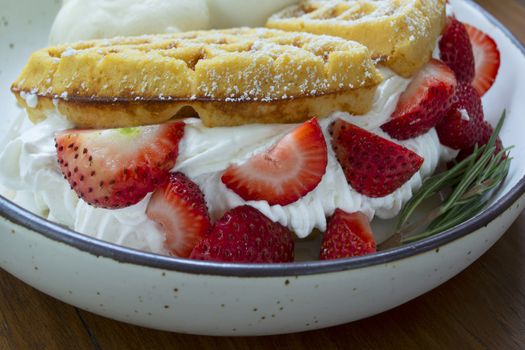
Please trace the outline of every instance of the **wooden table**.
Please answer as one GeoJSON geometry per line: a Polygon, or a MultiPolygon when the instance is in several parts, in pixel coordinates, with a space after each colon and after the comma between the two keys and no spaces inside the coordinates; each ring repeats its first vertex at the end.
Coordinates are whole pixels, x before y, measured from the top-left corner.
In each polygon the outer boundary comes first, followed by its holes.
{"type": "MultiPolygon", "coordinates": [[[[334,348],[445,349],[515,349],[525,348],[525,237],[525,212],[501,240],[485,255],[464,272],[435,290],[407,304],[375,317],[330,329],[292,335],[257,338],[220,338],[191,336],[154,331],[109,320],[75,308],[58,301],[39,292],[0,270],[0,349],[159,349],[192,348],[217,349],[309,348],[314,349],[334,348]]],[[[481,4],[499,19],[525,43],[525,0],[479,0],[481,4]]]]}

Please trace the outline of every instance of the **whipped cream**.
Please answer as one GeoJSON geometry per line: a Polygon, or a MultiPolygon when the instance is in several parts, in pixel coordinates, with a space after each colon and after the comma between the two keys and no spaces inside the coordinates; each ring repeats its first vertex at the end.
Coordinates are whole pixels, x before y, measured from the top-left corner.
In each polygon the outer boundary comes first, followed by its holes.
{"type": "Polygon", "coordinates": [[[70,189],[70,185],[63,177],[57,165],[56,150],[54,146],[54,136],[57,131],[73,127],[67,120],[54,113],[49,114],[46,120],[35,125],[31,123],[25,113],[21,113],[19,117],[15,120],[6,134],[7,138],[0,144],[0,164],[0,183],[11,191],[4,191],[13,202],[51,221],[65,225],[77,231],[102,240],[145,251],[167,254],[164,245],[165,236],[152,221],[147,218],[145,212],[150,196],[134,206],[117,210],[110,210],[92,207],[78,198],[75,192],[70,189]]]}
{"type": "Polygon", "coordinates": [[[375,215],[385,220],[395,217],[417,189],[421,186],[423,180],[434,172],[440,163],[455,158],[457,152],[440,144],[435,128],[419,137],[403,141],[394,140],[380,129],[394,111],[400,94],[405,90],[409,82],[386,69],[381,69],[385,80],[378,88],[372,110],[364,116],[351,116],[346,113],[337,112],[320,121],[328,146],[331,142],[327,130],[334,120],[341,118],[397,143],[415,152],[425,159],[423,166],[409,181],[388,196],[377,198],[371,198],[358,193],[350,187],[331,147],[328,147],[328,163],[326,173],[318,186],[311,192],[294,203],[284,206],[277,205],[271,206],[265,201],[246,201],[224,185],[220,179],[223,172],[231,163],[242,163],[256,153],[271,146],[297,125],[250,125],[233,128],[207,128],[197,119],[188,121],[183,141],[181,145],[178,163],[174,170],[183,172],[195,181],[204,193],[212,219],[218,219],[229,209],[246,204],[255,207],[272,220],[290,228],[299,238],[305,238],[316,228],[325,232],[327,225],[326,217],[331,216],[337,207],[349,212],[362,211],[372,219],[375,215]]]}
{"type": "MultiPolygon", "coordinates": [[[[392,140],[417,153],[425,159],[423,166],[410,180],[390,195],[380,198],[370,198],[356,192],[349,186],[331,147],[328,147],[328,163],[326,172],[318,186],[306,196],[287,206],[271,206],[265,201],[245,201],[223,184],[220,179],[223,172],[231,163],[241,163],[253,155],[271,146],[298,125],[250,125],[222,128],[206,128],[199,119],[186,119],[185,137],[181,141],[179,157],[174,170],[183,172],[199,185],[204,194],[213,220],[218,219],[228,210],[239,205],[247,204],[256,208],[271,219],[288,227],[301,238],[307,237],[314,228],[324,231],[327,225],[326,219],[338,208],[348,211],[362,211],[370,217],[391,218],[397,215],[403,206],[421,185],[423,180],[435,171],[439,163],[453,159],[458,153],[441,144],[434,129],[416,138],[404,141],[392,140]]],[[[62,175],[58,166],[54,144],[54,135],[57,131],[70,128],[70,124],[56,112],[48,114],[46,121],[32,125],[23,112],[15,122],[8,133],[0,154],[0,183],[15,191],[13,201],[48,219],[70,227],[77,231],[103,240],[137,249],[163,254],[167,253],[163,245],[165,237],[158,226],[146,217],[145,212],[150,195],[136,205],[124,209],[112,210],[91,207],[78,198],[62,175]]],[[[405,90],[409,80],[400,77],[385,69],[381,69],[384,79],[378,88],[372,110],[364,116],[352,116],[346,113],[337,112],[320,121],[328,146],[331,142],[327,130],[332,121],[341,118],[373,132],[387,139],[392,139],[379,128],[394,111],[400,94],[405,90]]]]}

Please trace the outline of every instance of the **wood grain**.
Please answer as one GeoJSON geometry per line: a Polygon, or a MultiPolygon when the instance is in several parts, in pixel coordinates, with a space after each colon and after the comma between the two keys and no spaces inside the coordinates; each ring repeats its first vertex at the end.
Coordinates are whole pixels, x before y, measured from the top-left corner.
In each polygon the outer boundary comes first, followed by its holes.
{"type": "Polygon", "coordinates": [[[80,349],[92,349],[92,345],[87,332],[80,318],[77,310],[39,292],[18,280],[0,269],[0,349],[66,349],[73,344],[80,349]]]}
{"type": "MultiPolygon", "coordinates": [[[[321,348],[396,349],[525,349],[525,238],[525,212],[519,218],[507,233],[491,250],[469,268],[439,288],[398,308],[374,317],[346,325],[313,332],[281,336],[250,338],[224,338],[202,337],[161,332],[128,325],[107,319],[73,308],[39,292],[0,270],[0,349],[171,349],[175,348],[230,349],[317,349],[321,348]]],[[[480,4],[491,12],[521,39],[525,43],[525,0],[478,0],[480,4]]]]}
{"type": "Polygon", "coordinates": [[[521,42],[525,43],[525,0],[476,0],[476,2],[492,14],[510,30],[521,42]]]}

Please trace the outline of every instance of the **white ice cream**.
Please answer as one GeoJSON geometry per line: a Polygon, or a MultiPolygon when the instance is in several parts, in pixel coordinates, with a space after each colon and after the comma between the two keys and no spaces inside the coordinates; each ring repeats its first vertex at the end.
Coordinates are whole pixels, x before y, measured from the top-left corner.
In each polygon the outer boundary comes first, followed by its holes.
{"type": "Polygon", "coordinates": [[[97,38],[107,38],[124,35],[130,36],[135,35],[163,33],[204,29],[209,27],[210,21],[207,0],[75,0],[64,1],[63,6],[57,16],[50,32],[50,44],[57,44],[97,38]]]}
{"type": "Polygon", "coordinates": [[[263,26],[270,15],[291,4],[299,2],[296,0],[140,0],[68,0],[63,2],[63,6],[58,14],[52,27],[49,40],[51,44],[59,44],[83,40],[121,36],[164,33],[214,28],[226,28],[242,26],[263,26]]]}
{"type": "MultiPolygon", "coordinates": [[[[23,113],[17,120],[10,131],[0,154],[0,183],[17,192],[13,201],[36,213],[81,232],[104,240],[138,249],[160,253],[166,253],[163,246],[164,237],[156,225],[146,217],[145,211],[149,196],[137,205],[119,210],[110,210],[94,208],[79,200],[62,176],[58,167],[53,138],[55,131],[70,128],[69,123],[54,113],[42,122],[33,126],[23,113]]],[[[431,131],[419,137],[399,143],[417,153],[425,159],[423,166],[410,180],[392,194],[382,198],[370,198],[355,192],[348,184],[330,146],[327,171],[317,188],[299,200],[287,206],[270,206],[264,201],[248,202],[270,218],[290,228],[300,237],[307,237],[313,228],[326,230],[326,220],[337,207],[347,211],[362,211],[371,217],[390,218],[396,216],[425,178],[432,174],[440,162],[452,159],[458,153],[440,145],[436,130],[431,131]]],[[[188,119],[175,170],[182,171],[196,182],[203,190],[213,219],[219,218],[226,210],[247,203],[221,183],[220,176],[231,162],[241,162],[257,152],[266,149],[297,125],[249,125],[232,128],[205,128],[198,119],[188,119]]],[[[405,89],[409,81],[384,70],[385,81],[379,86],[373,108],[367,115],[356,117],[343,113],[335,113],[320,122],[329,146],[330,140],[326,132],[329,124],[337,118],[345,119],[384,137],[390,138],[378,128],[386,121],[394,110],[400,93],[405,89]]]]}

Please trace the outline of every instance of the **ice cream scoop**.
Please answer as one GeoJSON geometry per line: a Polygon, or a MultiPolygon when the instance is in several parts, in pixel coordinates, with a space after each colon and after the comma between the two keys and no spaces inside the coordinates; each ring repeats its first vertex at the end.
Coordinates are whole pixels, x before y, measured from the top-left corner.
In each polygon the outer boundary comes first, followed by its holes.
{"type": "Polygon", "coordinates": [[[299,0],[267,0],[263,1],[253,0],[94,0],[90,1],[78,0],[63,0],[63,5],[56,18],[52,27],[49,40],[51,44],[62,44],[81,40],[150,34],[154,34],[215,28],[226,28],[244,26],[263,26],[270,15],[299,0]]]}
{"type": "Polygon", "coordinates": [[[60,44],[82,40],[120,36],[128,36],[205,29],[209,27],[210,19],[207,0],[93,0],[89,1],[79,0],[66,0],[54,21],[50,34],[49,40],[51,44],[60,44]]]}

